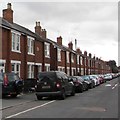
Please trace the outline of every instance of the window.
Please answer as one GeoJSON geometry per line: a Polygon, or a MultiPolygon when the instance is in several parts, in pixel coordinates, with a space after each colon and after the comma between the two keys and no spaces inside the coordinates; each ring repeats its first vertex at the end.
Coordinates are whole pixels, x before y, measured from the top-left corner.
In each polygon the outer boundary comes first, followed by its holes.
{"type": "Polygon", "coordinates": [[[45,57],[51,58],[50,57],[50,44],[49,43],[45,43],[45,57]]]}
{"type": "Polygon", "coordinates": [[[79,64],[79,55],[77,55],[77,64],[79,64]]]}
{"type": "Polygon", "coordinates": [[[84,75],[84,68],[81,68],[81,75],[84,75]]]}
{"type": "Polygon", "coordinates": [[[61,66],[58,66],[58,71],[60,71],[65,72],[65,68],[61,66]]]}
{"type": "Polygon", "coordinates": [[[83,59],[81,55],[80,60],[80,64],[83,65],[83,59]]]}
{"type": "Polygon", "coordinates": [[[27,38],[28,42],[27,40],[28,50],[28,54],[30,54],[34,55],[34,38],[30,37],[27,38]]]}
{"type": "Polygon", "coordinates": [[[14,31],[12,31],[12,51],[16,52],[20,52],[20,33],[18,33],[14,31]]]}
{"type": "Polygon", "coordinates": [[[30,64],[28,64],[28,78],[34,78],[34,65],[30,64]]]}
{"type": "Polygon", "coordinates": [[[69,63],[69,52],[66,53],[67,59],[67,63],[69,63]]]}
{"type": "Polygon", "coordinates": [[[76,75],[76,69],[74,68],[72,68],[72,76],[76,75]]]}
{"type": "Polygon", "coordinates": [[[42,65],[39,65],[38,68],[38,72],[42,72],[42,65]]]}
{"type": "Polygon", "coordinates": [[[17,73],[20,77],[20,66],[21,62],[19,61],[17,61],[11,60],[12,70],[12,72],[17,73]]]}
{"type": "Polygon", "coordinates": [[[85,67],[87,65],[86,62],[87,62],[85,57],[84,61],[85,65],[84,63],[85,67]]]}
{"type": "Polygon", "coordinates": [[[61,61],[61,49],[58,48],[57,50],[58,56],[58,61],[61,61]]]}
{"type": "Polygon", "coordinates": [[[71,68],[67,67],[67,75],[70,75],[70,69],[71,68]]]}
{"type": "Polygon", "coordinates": [[[5,65],[6,61],[5,60],[1,60],[0,58],[0,72],[5,72],[5,65]]]}
{"type": "Polygon", "coordinates": [[[74,63],[74,54],[71,54],[71,62],[74,63]]]}
{"type": "Polygon", "coordinates": [[[50,64],[45,64],[45,69],[46,71],[50,71],[50,64]]]}

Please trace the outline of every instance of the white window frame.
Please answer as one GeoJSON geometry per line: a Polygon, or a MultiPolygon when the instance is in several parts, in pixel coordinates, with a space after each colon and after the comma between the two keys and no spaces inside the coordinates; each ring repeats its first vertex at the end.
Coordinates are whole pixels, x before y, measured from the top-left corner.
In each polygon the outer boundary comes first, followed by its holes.
{"type": "Polygon", "coordinates": [[[12,43],[11,44],[12,46],[11,47],[13,52],[16,52],[21,53],[20,50],[20,38],[21,34],[19,32],[15,31],[12,30],[11,32],[12,36],[11,34],[12,38],[12,43]],[[14,36],[13,37],[13,35],[14,35],[14,36]]]}
{"type": "Polygon", "coordinates": [[[21,61],[13,60],[11,60],[12,72],[14,72],[18,74],[20,77],[20,67],[21,61]],[[18,66],[18,70],[17,68],[18,66]],[[14,69],[14,70],[13,71],[13,69],[14,69]]]}
{"type": "Polygon", "coordinates": [[[81,75],[84,75],[84,68],[81,68],[81,75]]]}
{"type": "Polygon", "coordinates": [[[50,64],[45,64],[45,67],[46,71],[50,71],[50,64]]]}
{"type": "Polygon", "coordinates": [[[77,55],[77,64],[79,65],[80,64],[79,59],[79,57],[81,56],[77,55]]]}
{"type": "Polygon", "coordinates": [[[70,63],[69,54],[68,50],[66,53],[67,59],[67,63],[70,63]]]}
{"type": "Polygon", "coordinates": [[[71,57],[71,62],[74,63],[74,54],[72,52],[71,57]]]}
{"type": "Polygon", "coordinates": [[[72,68],[72,77],[74,74],[74,69],[76,74],[76,68],[72,68]]]}
{"type": "Polygon", "coordinates": [[[50,43],[45,42],[44,44],[44,48],[45,56],[46,58],[50,58],[50,43]]]}
{"type": "Polygon", "coordinates": [[[27,41],[28,53],[30,55],[35,55],[34,52],[34,43],[35,39],[33,37],[27,36],[27,41]]]}
{"type": "Polygon", "coordinates": [[[87,60],[88,59],[84,58],[84,63],[86,67],[87,64],[87,62],[86,64],[87,60]]]}
{"type": "Polygon", "coordinates": [[[67,67],[67,75],[70,75],[70,67],[67,67]]]}
{"type": "Polygon", "coordinates": [[[65,71],[65,67],[59,66],[58,67],[58,71],[66,72],[65,71]]]}
{"type": "Polygon", "coordinates": [[[61,61],[61,49],[58,48],[57,51],[58,61],[61,61]]]}
{"type": "Polygon", "coordinates": [[[34,64],[38,66],[38,72],[42,72],[42,63],[36,63],[34,64]]]}
{"type": "Polygon", "coordinates": [[[27,62],[28,72],[27,71],[28,77],[29,78],[34,78],[34,64],[35,66],[34,62],[27,62]]]}
{"type": "Polygon", "coordinates": [[[5,66],[6,60],[0,59],[0,72],[5,72],[5,66]]]}
{"type": "Polygon", "coordinates": [[[84,57],[80,56],[80,64],[83,65],[83,58],[84,57]]]}

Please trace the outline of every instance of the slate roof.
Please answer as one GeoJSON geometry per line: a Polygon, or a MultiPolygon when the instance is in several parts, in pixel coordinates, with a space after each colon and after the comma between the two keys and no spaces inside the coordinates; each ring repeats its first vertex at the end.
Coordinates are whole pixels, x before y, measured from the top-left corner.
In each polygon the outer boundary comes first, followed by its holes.
{"type": "Polygon", "coordinates": [[[67,47],[63,45],[59,45],[59,44],[49,39],[42,38],[39,34],[35,33],[28,29],[22,26],[15,23],[10,23],[6,20],[1,17],[0,18],[0,24],[2,27],[6,27],[6,28],[15,30],[21,32],[23,34],[28,35],[32,37],[37,38],[35,39],[42,42],[46,42],[50,43],[56,47],[66,51],[73,52],[71,53],[77,54],[76,51],[72,50],[67,47]]]}

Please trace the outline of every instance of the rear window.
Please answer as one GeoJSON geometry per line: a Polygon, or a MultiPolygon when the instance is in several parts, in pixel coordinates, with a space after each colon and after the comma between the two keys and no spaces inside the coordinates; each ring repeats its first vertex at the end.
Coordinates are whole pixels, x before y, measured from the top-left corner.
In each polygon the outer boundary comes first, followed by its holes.
{"type": "Polygon", "coordinates": [[[3,80],[3,75],[4,74],[0,73],[0,82],[4,81],[3,80]]]}
{"type": "Polygon", "coordinates": [[[80,76],[85,80],[89,80],[88,76],[80,76]]]}
{"type": "Polygon", "coordinates": [[[38,76],[38,78],[40,81],[46,77],[54,81],[55,79],[56,81],[56,73],[54,72],[42,72],[44,73],[39,73],[38,76]]]}
{"type": "Polygon", "coordinates": [[[20,80],[19,79],[19,77],[15,74],[7,74],[9,82],[10,81],[20,80]]]}

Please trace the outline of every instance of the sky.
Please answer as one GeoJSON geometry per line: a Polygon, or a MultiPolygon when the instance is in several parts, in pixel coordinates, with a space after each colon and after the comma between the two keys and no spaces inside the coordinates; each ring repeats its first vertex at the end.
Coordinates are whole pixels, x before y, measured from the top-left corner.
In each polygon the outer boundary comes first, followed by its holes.
{"type": "Polygon", "coordinates": [[[75,38],[77,41],[77,48],[80,48],[82,52],[87,51],[87,52],[92,54],[92,58],[95,54],[96,57],[100,58],[105,61],[114,60],[116,61],[117,65],[120,65],[120,62],[118,62],[118,1],[116,0],[84,0],[73,0],[66,0],[66,2],[62,1],[48,0],[36,0],[33,2],[30,0],[26,0],[26,3],[22,0],[2,0],[0,4],[0,16],[2,16],[2,10],[6,8],[8,2],[12,2],[12,8],[14,12],[14,22],[27,28],[34,32],[35,31],[34,29],[36,21],[40,21],[40,23],[43,29],[46,29],[47,33],[47,38],[52,39],[50,40],[56,41],[57,37],[62,36],[63,40],[63,45],[68,46],[69,41],[72,41],[74,45],[74,50],[75,48],[75,38]]]}

